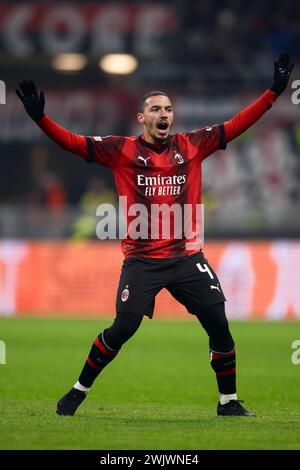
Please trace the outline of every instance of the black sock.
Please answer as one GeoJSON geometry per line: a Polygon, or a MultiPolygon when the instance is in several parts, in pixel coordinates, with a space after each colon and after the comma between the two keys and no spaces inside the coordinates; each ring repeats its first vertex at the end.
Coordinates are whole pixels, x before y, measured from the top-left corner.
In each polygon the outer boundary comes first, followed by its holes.
{"type": "Polygon", "coordinates": [[[81,373],[78,380],[80,384],[85,387],[90,388],[94,381],[107,364],[108,364],[115,358],[119,351],[111,349],[107,344],[104,337],[103,332],[97,336],[95,341],[91,349],[88,357],[81,373]]]}
{"type": "Polygon", "coordinates": [[[109,364],[116,356],[124,343],[134,335],[141,323],[143,318],[143,314],[136,314],[124,312],[117,312],[116,318],[111,326],[103,331],[96,339],[92,347],[88,357],[78,380],[80,384],[85,387],[90,388],[96,378],[107,364],[109,364]]]}
{"type": "Polygon", "coordinates": [[[235,360],[236,358],[233,339],[230,332],[225,312],[225,307],[224,302],[219,302],[221,303],[211,305],[203,309],[200,313],[196,314],[199,321],[206,331],[209,337],[209,346],[211,353],[211,365],[216,374],[219,392],[223,394],[236,394],[236,377],[235,360]]]}
{"type": "Polygon", "coordinates": [[[223,394],[232,394],[236,393],[236,357],[235,350],[228,353],[216,353],[211,351],[211,365],[216,374],[219,392],[223,394]]]}

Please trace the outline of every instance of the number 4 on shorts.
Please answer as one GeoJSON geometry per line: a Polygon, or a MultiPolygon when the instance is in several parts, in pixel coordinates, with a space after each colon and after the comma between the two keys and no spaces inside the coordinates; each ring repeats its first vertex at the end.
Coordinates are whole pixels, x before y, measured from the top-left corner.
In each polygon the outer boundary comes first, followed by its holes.
{"type": "Polygon", "coordinates": [[[206,263],[203,266],[199,263],[196,264],[196,265],[200,272],[205,273],[206,271],[209,275],[211,279],[214,279],[214,277],[210,269],[206,263]]]}

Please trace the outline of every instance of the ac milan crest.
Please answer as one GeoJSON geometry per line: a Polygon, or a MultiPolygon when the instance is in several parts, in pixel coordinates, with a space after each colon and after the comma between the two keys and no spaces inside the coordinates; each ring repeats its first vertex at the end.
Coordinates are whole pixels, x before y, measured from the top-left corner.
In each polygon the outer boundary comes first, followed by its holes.
{"type": "Polygon", "coordinates": [[[130,289],[126,288],[122,291],[121,296],[121,300],[124,302],[128,300],[129,296],[129,290],[130,289]]]}

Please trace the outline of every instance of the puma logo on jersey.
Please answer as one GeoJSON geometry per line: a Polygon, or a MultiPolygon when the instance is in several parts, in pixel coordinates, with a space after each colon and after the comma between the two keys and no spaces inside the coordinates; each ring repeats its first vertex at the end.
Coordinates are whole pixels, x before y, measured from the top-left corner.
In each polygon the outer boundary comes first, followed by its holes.
{"type": "Polygon", "coordinates": [[[206,127],[206,131],[212,131],[212,127],[206,127]]]}
{"type": "Polygon", "coordinates": [[[139,159],[143,161],[145,165],[146,167],[147,165],[147,160],[151,158],[150,157],[144,158],[140,156],[139,155],[137,159],[139,159]]]}
{"type": "Polygon", "coordinates": [[[212,289],[215,289],[219,291],[221,294],[221,291],[219,287],[219,283],[217,286],[213,285],[210,285],[211,290],[212,289]]]}

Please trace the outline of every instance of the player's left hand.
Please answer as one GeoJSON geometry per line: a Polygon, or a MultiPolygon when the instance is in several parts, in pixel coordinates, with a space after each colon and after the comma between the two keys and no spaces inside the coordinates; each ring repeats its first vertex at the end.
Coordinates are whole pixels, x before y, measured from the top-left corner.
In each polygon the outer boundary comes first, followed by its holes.
{"type": "Polygon", "coordinates": [[[290,75],[294,67],[294,63],[291,64],[289,54],[286,52],[282,53],[274,63],[274,70],[273,81],[270,89],[279,95],[285,90],[287,86],[289,81],[290,75]]]}

